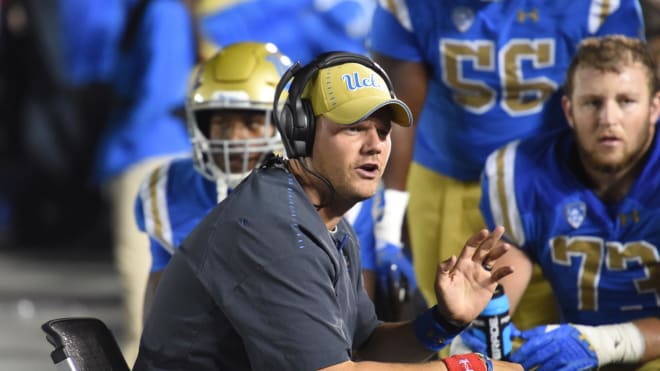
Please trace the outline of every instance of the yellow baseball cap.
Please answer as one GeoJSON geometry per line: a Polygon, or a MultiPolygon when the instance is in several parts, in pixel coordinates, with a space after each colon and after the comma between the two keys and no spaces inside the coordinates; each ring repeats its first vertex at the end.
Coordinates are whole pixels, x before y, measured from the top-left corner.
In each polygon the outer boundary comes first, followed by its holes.
{"type": "Polygon", "coordinates": [[[393,121],[402,126],[412,126],[412,115],[408,107],[403,101],[393,98],[385,81],[379,73],[362,64],[350,62],[321,69],[313,81],[307,86],[303,97],[309,98],[315,115],[322,115],[339,124],[353,124],[365,119],[379,109],[389,105],[393,113],[393,121]]]}

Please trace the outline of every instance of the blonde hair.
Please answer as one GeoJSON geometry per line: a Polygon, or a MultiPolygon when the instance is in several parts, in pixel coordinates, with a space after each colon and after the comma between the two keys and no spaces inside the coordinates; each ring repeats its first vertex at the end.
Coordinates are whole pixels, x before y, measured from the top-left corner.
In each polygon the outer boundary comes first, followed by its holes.
{"type": "Polygon", "coordinates": [[[580,44],[576,54],[573,58],[567,70],[564,88],[564,94],[570,98],[574,89],[574,79],[576,72],[579,68],[584,68],[588,67],[596,69],[603,72],[612,72],[619,73],[623,67],[639,62],[644,67],[650,94],[652,96],[658,88],[658,81],[655,73],[656,69],[654,60],[650,53],[646,44],[643,40],[636,38],[632,38],[621,35],[611,35],[603,37],[593,37],[584,39],[580,44]]]}

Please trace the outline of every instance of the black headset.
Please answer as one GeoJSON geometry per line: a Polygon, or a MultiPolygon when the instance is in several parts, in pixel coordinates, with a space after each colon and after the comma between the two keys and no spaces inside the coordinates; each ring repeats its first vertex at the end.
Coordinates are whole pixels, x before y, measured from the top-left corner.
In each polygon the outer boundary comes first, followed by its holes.
{"type": "Polygon", "coordinates": [[[361,64],[378,73],[386,83],[391,97],[395,98],[392,84],[389,77],[383,69],[371,59],[363,55],[347,52],[326,52],[318,56],[311,62],[304,67],[298,61],[286,71],[280,80],[276,88],[272,113],[272,120],[276,125],[282,139],[288,158],[295,158],[311,156],[315,132],[315,117],[310,99],[300,98],[306,86],[316,75],[322,69],[346,63],[356,63],[361,64]],[[292,78],[293,80],[288,90],[288,96],[280,113],[278,110],[279,99],[285,87],[292,78]]]}

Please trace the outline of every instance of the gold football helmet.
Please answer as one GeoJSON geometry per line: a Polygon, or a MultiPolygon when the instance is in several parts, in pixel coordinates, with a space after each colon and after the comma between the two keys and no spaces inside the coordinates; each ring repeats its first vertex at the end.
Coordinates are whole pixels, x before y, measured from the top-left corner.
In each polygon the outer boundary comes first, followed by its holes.
{"type": "Polygon", "coordinates": [[[187,126],[193,149],[193,159],[196,170],[210,180],[225,181],[230,188],[235,187],[252,169],[249,165],[249,159],[259,153],[259,164],[269,152],[284,150],[278,131],[271,123],[271,115],[276,87],[282,75],[291,63],[289,58],[280,52],[273,43],[239,42],[228,46],[197,66],[193,73],[186,104],[187,126]],[[264,136],[256,139],[228,140],[211,139],[209,135],[209,118],[211,112],[226,109],[264,112],[265,118],[264,136]],[[242,156],[242,169],[238,172],[231,170],[230,157],[242,156]]]}

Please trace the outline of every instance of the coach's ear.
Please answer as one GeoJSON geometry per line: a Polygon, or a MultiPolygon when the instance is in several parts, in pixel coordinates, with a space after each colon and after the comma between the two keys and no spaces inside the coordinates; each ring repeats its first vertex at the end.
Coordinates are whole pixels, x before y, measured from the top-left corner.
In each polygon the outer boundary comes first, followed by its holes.
{"type": "Polygon", "coordinates": [[[660,91],[655,93],[652,97],[650,102],[649,117],[649,121],[653,127],[654,126],[655,126],[657,122],[660,117],[660,91]]]}
{"type": "Polygon", "coordinates": [[[564,115],[569,126],[574,129],[574,122],[573,122],[571,110],[572,110],[572,105],[570,99],[565,95],[563,95],[561,101],[562,109],[564,113],[564,115]]]}

